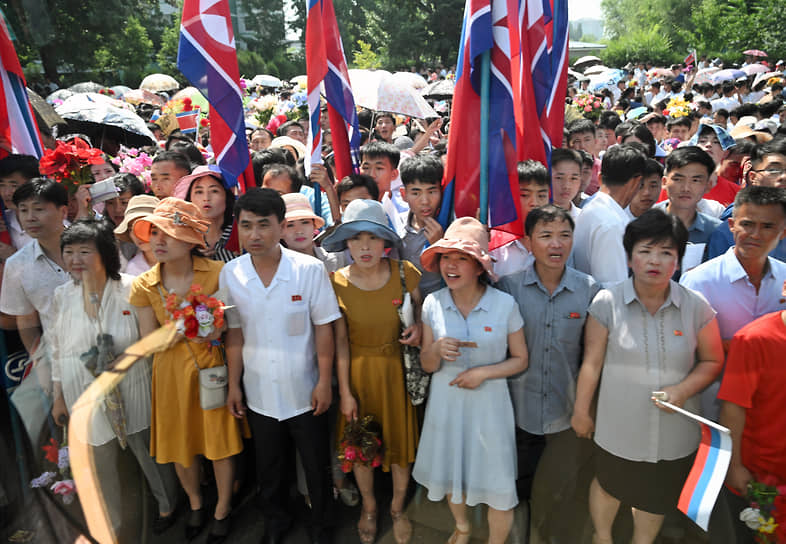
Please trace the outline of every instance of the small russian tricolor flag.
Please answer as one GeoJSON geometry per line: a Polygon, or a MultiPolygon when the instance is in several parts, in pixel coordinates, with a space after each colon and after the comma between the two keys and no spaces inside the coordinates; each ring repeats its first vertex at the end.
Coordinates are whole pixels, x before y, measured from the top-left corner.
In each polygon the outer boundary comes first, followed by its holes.
{"type": "Polygon", "coordinates": [[[176,114],[176,119],[178,123],[180,130],[183,134],[196,133],[200,110],[198,109],[188,111],[184,111],[176,114]]]}
{"type": "Polygon", "coordinates": [[[658,403],[694,420],[701,426],[702,436],[693,466],[683,487],[678,503],[678,509],[704,530],[707,531],[711,513],[725,479],[731,456],[732,442],[729,430],[724,427],[683,409],[664,401],[657,400],[658,403]]]}

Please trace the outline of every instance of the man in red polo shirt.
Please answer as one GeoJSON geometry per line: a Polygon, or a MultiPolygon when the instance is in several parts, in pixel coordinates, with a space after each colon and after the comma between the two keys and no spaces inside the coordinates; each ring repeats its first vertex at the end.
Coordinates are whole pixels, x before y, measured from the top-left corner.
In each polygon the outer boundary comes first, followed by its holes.
{"type": "MultiPolygon", "coordinates": [[[[786,485],[786,415],[782,409],[786,404],[786,367],[783,356],[786,346],[786,310],[764,315],[739,330],[730,344],[724,375],[718,398],[723,401],[719,422],[730,429],[733,443],[731,460],[726,478],[726,485],[714,515],[720,514],[719,508],[726,508],[727,523],[734,522],[722,530],[730,538],[737,535],[737,542],[749,542],[753,534],[739,519],[739,513],[748,505],[744,497],[749,481],[771,479],[779,485],[786,485]]],[[[782,295],[786,298],[786,281],[782,295]]],[[[711,527],[711,541],[715,542],[711,527]]],[[[735,540],[717,540],[723,542],[735,540]]]]}

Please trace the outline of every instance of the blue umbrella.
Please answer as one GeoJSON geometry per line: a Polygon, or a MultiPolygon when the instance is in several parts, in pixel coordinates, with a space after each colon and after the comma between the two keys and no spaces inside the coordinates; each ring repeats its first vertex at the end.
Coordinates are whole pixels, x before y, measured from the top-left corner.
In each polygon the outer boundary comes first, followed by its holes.
{"type": "Polygon", "coordinates": [[[710,76],[711,81],[716,84],[724,81],[731,80],[735,80],[741,77],[747,77],[746,73],[741,70],[735,69],[725,69],[715,73],[710,76]]]}
{"type": "Polygon", "coordinates": [[[591,76],[589,86],[590,91],[594,92],[603,88],[608,88],[613,86],[624,77],[624,72],[619,69],[610,69],[599,74],[591,76]]]}

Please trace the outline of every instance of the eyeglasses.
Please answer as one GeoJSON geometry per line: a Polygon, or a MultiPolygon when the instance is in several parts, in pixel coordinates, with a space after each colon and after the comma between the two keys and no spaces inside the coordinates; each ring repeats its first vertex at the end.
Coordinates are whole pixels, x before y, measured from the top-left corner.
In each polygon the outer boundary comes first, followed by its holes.
{"type": "Polygon", "coordinates": [[[786,174],[786,168],[766,168],[768,169],[752,170],[754,172],[761,173],[765,173],[768,175],[779,176],[785,174],[786,174]]]}

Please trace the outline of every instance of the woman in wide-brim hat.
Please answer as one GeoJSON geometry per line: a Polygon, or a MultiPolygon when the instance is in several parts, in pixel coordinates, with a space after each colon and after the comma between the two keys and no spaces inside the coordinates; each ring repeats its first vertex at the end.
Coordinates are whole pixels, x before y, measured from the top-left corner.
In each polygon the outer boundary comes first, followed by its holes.
{"type": "MultiPolygon", "coordinates": [[[[348,247],[354,263],[333,273],[332,281],[343,317],[336,322],[336,345],[341,414],[337,436],[342,436],[346,422],[371,414],[381,427],[384,452],[382,467],[384,471],[392,471],[393,497],[390,509],[395,540],[399,543],[409,542],[412,530],[403,508],[418,439],[418,426],[415,409],[407,397],[401,355],[401,344],[419,345],[420,330],[417,324],[401,331],[397,309],[404,299],[404,287],[411,295],[417,307],[420,301],[418,286],[420,274],[411,263],[386,258],[386,248],[399,247],[400,239],[388,225],[387,217],[380,203],[372,200],[354,200],[347,206],[342,222],[321,244],[328,251],[340,251],[348,247]]],[[[362,510],[358,528],[361,543],[368,544],[375,540],[377,528],[377,508],[373,485],[373,468],[356,465],[353,469],[362,497],[362,510]]]]}
{"type": "MultiPolygon", "coordinates": [[[[212,345],[211,341],[220,340],[221,330],[206,338],[184,339],[154,356],[152,386],[153,395],[151,433],[151,453],[159,463],[173,462],[179,479],[188,496],[190,509],[186,523],[186,537],[191,540],[202,530],[208,521],[206,498],[201,494],[198,456],[202,455],[213,462],[218,495],[208,542],[220,542],[228,533],[234,470],[232,457],[243,449],[242,436],[246,423],[236,420],[224,406],[211,410],[204,410],[200,407],[198,370],[223,365],[223,357],[218,346],[212,345]]],[[[134,236],[150,244],[158,263],[134,281],[129,298],[137,313],[142,337],[173,319],[166,307],[166,298],[172,293],[182,300],[193,287],[200,287],[203,294],[210,295],[218,290],[222,262],[210,260],[194,253],[196,249],[205,247],[204,237],[209,225],[194,204],[172,197],[162,199],[151,214],[138,218],[133,226],[134,236]]]]}
{"type": "Polygon", "coordinates": [[[485,227],[472,217],[459,218],[448,227],[443,238],[427,248],[420,257],[425,270],[441,274],[446,286],[428,296],[424,302],[421,362],[423,369],[433,373],[429,397],[413,477],[428,490],[429,500],[439,501],[446,497],[457,526],[449,543],[464,544],[470,542],[471,532],[465,505],[488,504],[489,544],[502,544],[509,534],[513,517],[512,510],[518,501],[516,490],[516,454],[514,413],[506,378],[527,369],[527,353],[522,320],[517,305],[511,296],[488,285],[489,278],[493,278],[492,261],[488,253],[489,238],[485,227]]]}

